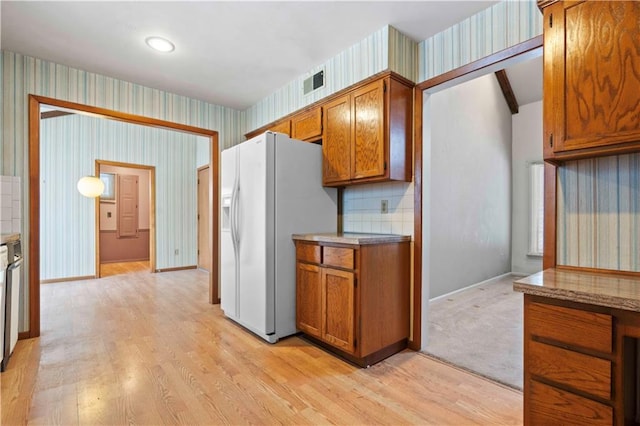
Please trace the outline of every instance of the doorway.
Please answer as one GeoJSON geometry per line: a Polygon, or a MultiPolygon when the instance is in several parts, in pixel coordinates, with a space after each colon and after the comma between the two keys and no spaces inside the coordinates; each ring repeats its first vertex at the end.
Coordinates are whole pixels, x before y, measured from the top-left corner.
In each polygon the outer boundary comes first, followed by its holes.
{"type": "Polygon", "coordinates": [[[209,186],[209,179],[210,167],[207,165],[198,168],[197,173],[197,227],[197,267],[207,271],[211,271],[211,251],[208,238],[210,227],[210,220],[208,208],[211,189],[209,186]]]}
{"type": "MultiPolygon", "coordinates": [[[[210,188],[218,188],[219,155],[218,132],[211,130],[101,108],[35,95],[29,95],[29,166],[30,170],[29,181],[29,227],[30,231],[28,242],[29,263],[28,308],[29,321],[28,330],[21,332],[21,338],[38,337],[40,333],[40,192],[41,185],[40,172],[40,115],[41,105],[47,105],[59,110],[65,110],[123,122],[158,128],[162,128],[204,137],[209,141],[209,149],[208,160],[211,172],[209,178],[210,188]]],[[[210,247],[213,247],[213,242],[218,240],[218,213],[219,203],[217,191],[213,191],[209,205],[209,210],[211,218],[210,247]]],[[[208,299],[210,303],[215,303],[218,299],[218,268],[219,260],[212,255],[211,264],[211,271],[209,275],[209,292],[208,299]]]]}
{"type": "Polygon", "coordinates": [[[533,254],[526,251],[529,224],[527,195],[531,193],[526,176],[529,163],[542,161],[542,60],[539,54],[505,67],[517,100],[515,108],[511,109],[497,77],[490,73],[444,88],[434,88],[426,93],[422,107],[424,147],[423,154],[425,173],[423,192],[426,207],[423,213],[425,254],[423,264],[427,294],[429,338],[423,348],[426,353],[516,388],[522,389],[522,294],[513,292],[512,283],[516,274],[531,274],[542,268],[541,256],[534,263],[533,254]]]}
{"type": "Polygon", "coordinates": [[[101,277],[124,274],[144,270],[154,272],[156,267],[156,226],[155,209],[150,208],[156,204],[155,167],[137,164],[100,160],[95,160],[96,175],[105,183],[105,191],[102,196],[96,198],[98,215],[96,213],[96,277],[101,277]],[[121,208],[127,203],[128,199],[135,200],[130,207],[134,216],[127,218],[126,209],[121,208]],[[131,187],[134,191],[129,198],[123,188],[131,187]]]}

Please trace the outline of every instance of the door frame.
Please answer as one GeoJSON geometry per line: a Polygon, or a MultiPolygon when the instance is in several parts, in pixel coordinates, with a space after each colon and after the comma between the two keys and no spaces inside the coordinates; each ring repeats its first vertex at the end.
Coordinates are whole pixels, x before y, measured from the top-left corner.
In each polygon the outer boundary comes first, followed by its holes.
{"type": "MultiPolygon", "coordinates": [[[[28,239],[29,307],[29,330],[22,333],[22,337],[32,338],[40,336],[40,108],[42,104],[63,109],[73,110],[90,115],[135,124],[180,131],[208,138],[210,142],[209,164],[211,168],[209,182],[212,194],[209,204],[210,218],[210,247],[214,246],[213,241],[217,242],[219,237],[219,224],[218,220],[219,204],[219,191],[213,189],[218,188],[219,180],[219,139],[217,131],[172,122],[103,108],[36,95],[28,94],[28,121],[29,142],[28,146],[29,170],[29,234],[28,239]]],[[[219,258],[212,253],[212,265],[209,277],[209,303],[216,303],[218,299],[219,258]]]]}
{"type": "MultiPolygon", "coordinates": [[[[211,169],[209,164],[204,165],[196,168],[196,177],[199,183],[199,173],[205,169],[209,169],[209,174],[211,173],[211,169]]],[[[197,245],[198,245],[197,249],[199,250],[200,240],[200,233],[199,229],[200,225],[200,220],[198,220],[197,239],[197,245]]],[[[197,204],[197,208],[199,211],[200,203],[199,191],[198,190],[197,204]]],[[[208,197],[211,198],[212,194],[212,189],[210,186],[208,189],[208,197]]],[[[210,255],[212,252],[212,248],[210,243],[208,248],[210,255]]],[[[199,252],[198,254],[198,258],[196,262],[197,267],[199,268],[199,252]]],[[[217,302],[219,303],[219,297],[217,302]]]]}
{"type": "MultiPolygon", "coordinates": [[[[473,76],[479,76],[498,66],[542,47],[544,37],[540,35],[500,51],[488,56],[419,83],[414,88],[414,227],[413,305],[412,330],[408,346],[412,349],[419,351],[422,346],[423,311],[428,301],[424,301],[422,274],[423,276],[422,260],[423,244],[422,233],[423,205],[422,201],[423,183],[423,93],[434,89],[438,86],[444,87],[453,86],[458,79],[473,76]]],[[[545,167],[545,186],[550,178],[545,167]]],[[[545,252],[547,249],[547,234],[545,230],[545,252]]],[[[547,216],[547,208],[545,203],[545,219],[547,216]]]]}
{"type": "MultiPolygon", "coordinates": [[[[101,166],[110,166],[134,169],[145,170],[149,171],[149,188],[150,194],[149,217],[149,252],[150,272],[156,272],[156,206],[155,166],[150,166],[137,164],[95,159],[95,173],[96,177],[100,176],[101,166]]],[[[100,198],[96,196],[95,201],[95,277],[101,278],[100,257],[100,198]]]]}

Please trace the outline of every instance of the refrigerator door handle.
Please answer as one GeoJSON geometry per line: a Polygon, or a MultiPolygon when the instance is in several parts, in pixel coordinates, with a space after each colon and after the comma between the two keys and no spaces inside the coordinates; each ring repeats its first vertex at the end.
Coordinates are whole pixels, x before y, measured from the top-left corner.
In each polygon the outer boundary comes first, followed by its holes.
{"type": "Polygon", "coordinates": [[[237,253],[237,239],[236,216],[236,202],[237,198],[236,181],[234,184],[232,192],[230,210],[230,225],[231,237],[233,245],[234,253],[238,254],[237,253]]]}
{"type": "Polygon", "coordinates": [[[234,208],[234,215],[235,233],[235,237],[237,241],[238,246],[239,245],[240,239],[240,235],[239,224],[238,224],[240,216],[240,202],[239,197],[240,187],[239,183],[238,183],[235,190],[236,194],[236,200],[234,208]]]}

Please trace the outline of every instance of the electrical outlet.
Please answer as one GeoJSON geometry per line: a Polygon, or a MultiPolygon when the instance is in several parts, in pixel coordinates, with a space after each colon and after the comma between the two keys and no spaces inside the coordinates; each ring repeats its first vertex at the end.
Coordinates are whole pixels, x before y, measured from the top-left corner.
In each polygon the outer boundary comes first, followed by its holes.
{"type": "Polygon", "coordinates": [[[179,249],[175,249],[174,252],[175,255],[179,255],[179,249]]]}
{"type": "Polygon", "coordinates": [[[383,214],[387,214],[388,212],[388,200],[381,200],[381,213],[383,214]]]}

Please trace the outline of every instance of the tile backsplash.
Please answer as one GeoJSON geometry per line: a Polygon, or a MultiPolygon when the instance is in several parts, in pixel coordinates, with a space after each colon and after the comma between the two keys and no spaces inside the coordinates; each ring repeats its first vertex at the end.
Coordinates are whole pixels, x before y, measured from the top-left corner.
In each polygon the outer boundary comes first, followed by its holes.
{"type": "Polygon", "coordinates": [[[21,224],[21,192],[20,177],[10,176],[0,176],[0,233],[4,234],[11,233],[19,233],[21,224]]]}
{"type": "Polygon", "coordinates": [[[414,235],[414,182],[391,182],[373,184],[359,185],[345,188],[343,196],[343,227],[345,232],[393,233],[392,234],[414,235]],[[381,202],[387,199],[388,213],[381,213],[381,202]]]}

